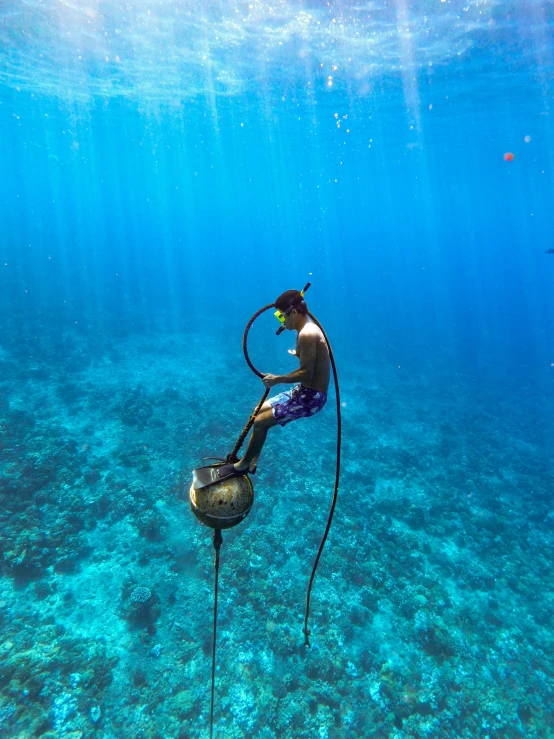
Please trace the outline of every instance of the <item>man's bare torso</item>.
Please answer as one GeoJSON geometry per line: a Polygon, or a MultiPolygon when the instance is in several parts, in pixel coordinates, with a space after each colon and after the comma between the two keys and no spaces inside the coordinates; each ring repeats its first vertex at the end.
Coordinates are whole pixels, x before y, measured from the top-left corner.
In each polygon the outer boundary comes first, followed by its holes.
{"type": "Polygon", "coordinates": [[[321,392],[327,392],[330,378],[330,364],[328,347],[321,331],[314,323],[308,322],[301,330],[298,334],[296,345],[296,355],[302,365],[301,346],[301,338],[310,342],[315,342],[316,350],[316,356],[314,372],[311,381],[304,381],[302,386],[321,392]]]}

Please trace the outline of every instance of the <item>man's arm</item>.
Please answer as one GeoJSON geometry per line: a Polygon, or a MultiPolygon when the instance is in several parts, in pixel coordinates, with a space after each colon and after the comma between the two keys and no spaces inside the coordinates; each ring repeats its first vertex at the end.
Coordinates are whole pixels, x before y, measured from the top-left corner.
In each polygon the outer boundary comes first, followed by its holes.
{"type": "Polygon", "coordinates": [[[285,375],[278,376],[270,374],[265,375],[263,379],[264,385],[269,388],[281,383],[285,383],[289,384],[296,383],[310,383],[313,377],[316,363],[317,339],[317,335],[307,333],[299,337],[297,355],[300,361],[300,367],[292,372],[285,375]]]}

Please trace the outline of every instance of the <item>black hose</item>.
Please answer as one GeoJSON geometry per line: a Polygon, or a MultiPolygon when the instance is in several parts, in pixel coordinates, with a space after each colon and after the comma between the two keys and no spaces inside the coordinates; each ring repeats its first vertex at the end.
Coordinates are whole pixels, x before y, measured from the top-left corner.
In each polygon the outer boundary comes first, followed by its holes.
{"type": "MultiPolygon", "coordinates": [[[[234,463],[238,461],[238,453],[245,439],[269,393],[269,389],[266,389],[262,397],[239,436],[231,453],[227,455],[226,462],[230,463],[234,463]]],[[[257,370],[250,360],[247,348],[247,337],[250,329],[255,320],[265,311],[273,307],[273,303],[259,310],[250,320],[247,325],[243,334],[243,340],[242,345],[245,358],[252,371],[261,378],[263,378],[263,374],[257,370]]]]}
{"type": "MultiPolygon", "coordinates": [[[[314,316],[308,312],[308,316],[321,331],[327,344],[333,373],[336,398],[337,428],[335,482],[332,501],[324,534],[320,543],[309,581],[306,598],[305,615],[303,632],[305,639],[305,646],[311,646],[309,640],[310,631],[308,625],[312,587],[316,572],[332,522],[337,501],[340,476],[342,427],[340,393],[336,366],[331,346],[324,329],[314,316]]],[[[247,343],[248,334],[253,323],[261,314],[270,309],[274,308],[274,304],[269,304],[255,313],[249,321],[243,335],[243,350],[246,361],[251,370],[260,378],[264,376],[252,363],[248,354],[247,343]]],[[[251,418],[253,423],[256,414],[251,418]]]]}
{"type": "Polygon", "coordinates": [[[307,591],[305,613],[305,619],[303,632],[305,637],[305,646],[311,646],[309,640],[310,631],[308,628],[308,623],[310,607],[311,591],[316,572],[323,549],[326,542],[333,518],[338,496],[338,492],[340,477],[341,453],[342,424],[340,394],[337,371],[333,353],[328,339],[321,325],[313,315],[308,312],[308,315],[322,332],[328,347],[334,380],[336,399],[337,427],[336,454],[335,482],[332,501],[324,534],[320,543],[310,578],[307,591]]]}
{"type": "Polygon", "coordinates": [[[248,365],[254,374],[261,378],[265,376],[254,366],[249,357],[247,346],[247,342],[248,334],[252,325],[257,318],[263,313],[268,310],[274,308],[274,304],[269,304],[256,312],[249,321],[246,326],[243,335],[243,339],[242,343],[243,351],[246,361],[248,365]]]}

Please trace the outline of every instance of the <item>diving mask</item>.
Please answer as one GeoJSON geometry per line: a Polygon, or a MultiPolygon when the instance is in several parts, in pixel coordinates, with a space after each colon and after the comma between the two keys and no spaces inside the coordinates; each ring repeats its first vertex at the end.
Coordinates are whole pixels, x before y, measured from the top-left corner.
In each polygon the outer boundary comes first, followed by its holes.
{"type": "MultiPolygon", "coordinates": [[[[277,330],[276,335],[278,335],[285,330],[285,326],[284,326],[286,318],[297,306],[291,305],[285,312],[278,310],[274,312],[274,315],[277,319],[281,325],[279,329],[277,330]]],[[[300,293],[301,300],[302,298],[303,300],[305,292],[309,289],[311,283],[307,283],[303,290],[300,293]]]]}

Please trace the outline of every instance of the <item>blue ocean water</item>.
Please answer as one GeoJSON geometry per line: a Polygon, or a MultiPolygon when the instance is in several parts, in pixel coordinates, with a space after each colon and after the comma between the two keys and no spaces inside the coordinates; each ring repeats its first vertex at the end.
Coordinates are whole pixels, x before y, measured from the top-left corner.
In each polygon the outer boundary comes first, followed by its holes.
{"type": "MultiPolygon", "coordinates": [[[[189,512],[190,473],[203,456],[228,454],[264,389],[242,359],[241,336],[249,317],[284,291],[313,283],[305,299],[327,333],[337,361],[343,425],[341,482],[334,523],[313,585],[310,650],[303,647],[302,625],[307,582],[331,503],[335,466],[336,417],[333,394],[322,414],[270,431],[255,479],[256,503],[245,523],[222,534],[214,735],[227,738],[554,737],[553,462],[554,432],[554,246],[553,3],[474,0],[368,2],[299,0],[220,0],[202,4],[179,0],[5,0],[0,6],[0,532],[0,737],[192,739],[209,736],[213,587],[212,535],[189,512]]],[[[270,311],[255,323],[248,341],[253,361],[263,372],[286,373],[295,367],[290,333],[277,338],[270,311]]]]}

